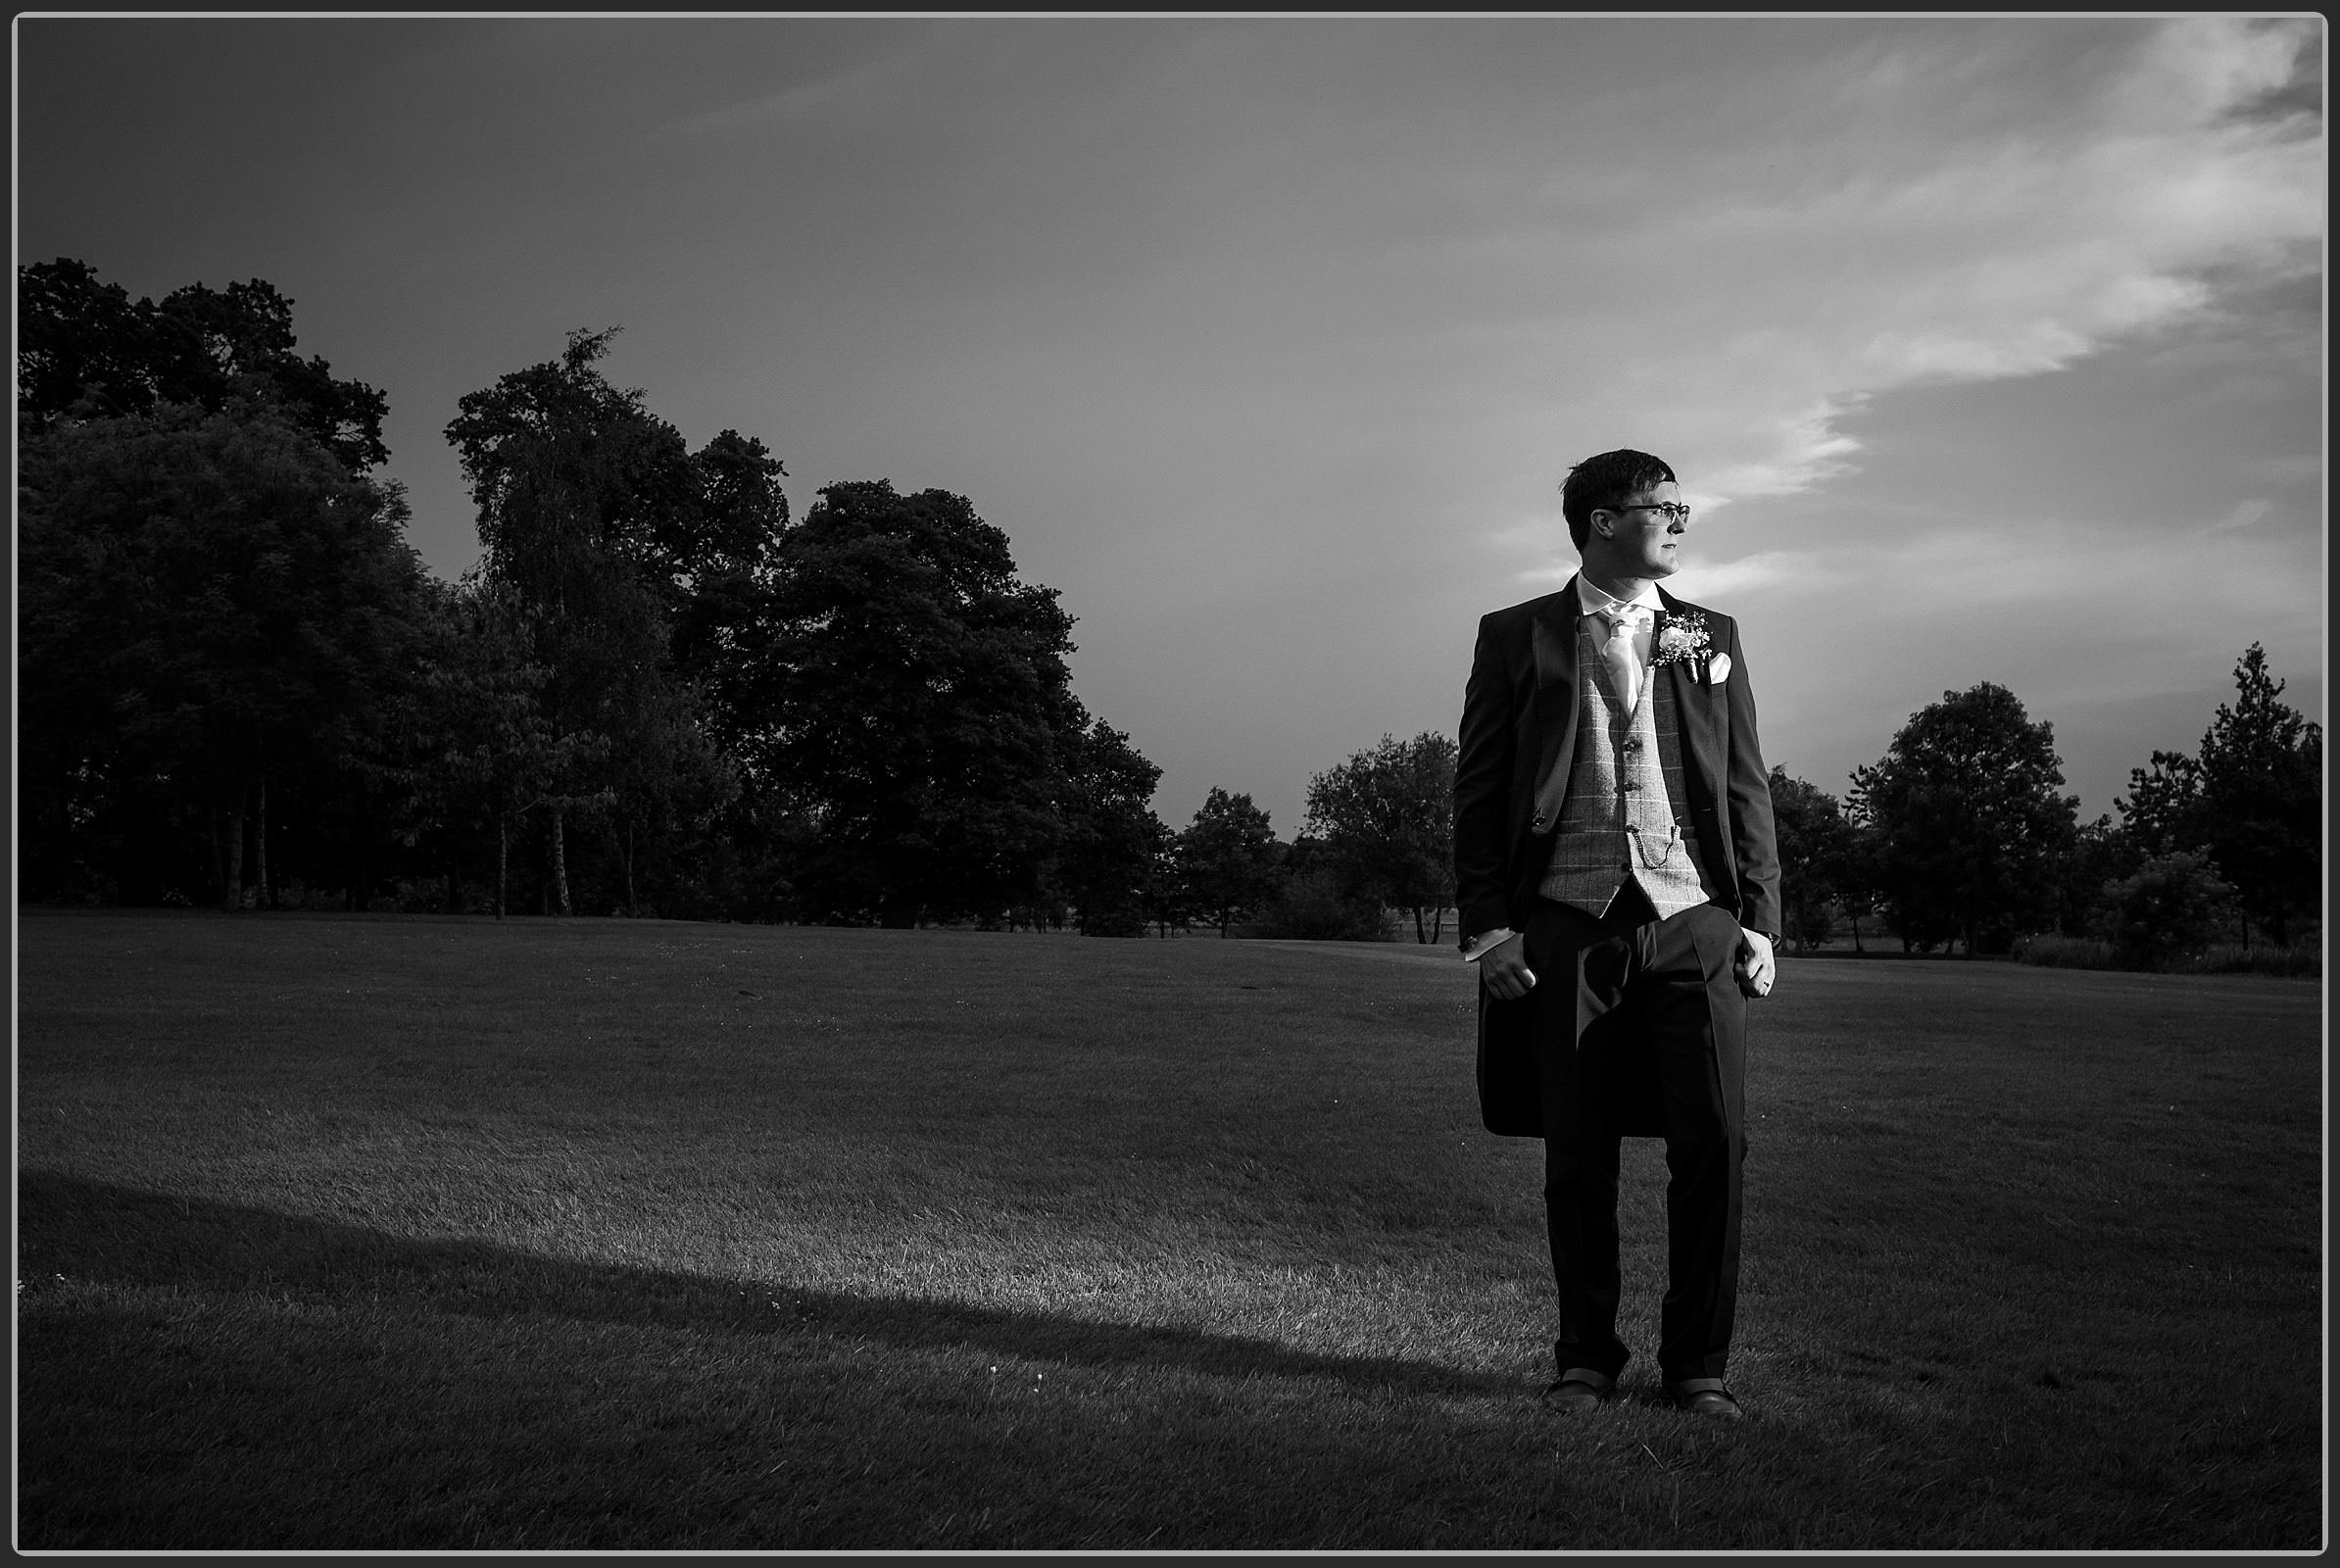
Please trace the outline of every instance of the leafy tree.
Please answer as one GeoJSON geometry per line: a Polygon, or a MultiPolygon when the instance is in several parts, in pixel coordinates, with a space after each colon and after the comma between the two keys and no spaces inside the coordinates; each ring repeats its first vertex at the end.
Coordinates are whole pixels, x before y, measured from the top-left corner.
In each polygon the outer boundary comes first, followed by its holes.
{"type": "Polygon", "coordinates": [[[290,301],[262,279],[230,283],[221,291],[196,283],[174,290],[160,303],[131,299],[119,285],[103,283],[87,263],[62,258],[20,268],[18,386],[20,422],[33,434],[78,418],[144,415],[163,405],[187,405],[219,414],[235,401],[271,405],[286,422],[308,435],[355,476],[388,460],[380,431],[388,405],[383,394],[360,381],[333,376],[325,360],[296,355],[290,301]]]}
{"type": "Polygon", "coordinates": [[[2237,702],[2219,706],[2200,747],[2201,794],[2210,856],[2244,909],[2265,923],[2277,945],[2286,945],[2291,917],[2320,908],[2322,830],[2321,728],[2278,699],[2286,684],[2270,676],[2261,644],[2249,646],[2235,669],[2237,702]]]}
{"type": "Polygon", "coordinates": [[[2236,894],[2236,906],[2264,925],[2279,945],[2288,941],[2291,917],[2319,907],[2322,837],[2321,727],[2278,700],[2285,684],[2270,676],[2261,645],[2252,643],[2236,665],[2237,702],[2218,706],[2198,757],[2155,750],[2148,768],[2132,769],[2129,795],[2118,802],[2125,831],[2141,852],[2164,858],[2188,849],[2206,854],[2236,894]]]}
{"type": "Polygon", "coordinates": [[[2134,874],[2143,857],[2133,835],[2105,814],[2090,822],[2079,825],[2058,867],[2056,879],[2056,929],[2070,937],[2087,936],[2100,921],[2107,884],[2134,874]]]}
{"type": "Polygon", "coordinates": [[[1286,939],[1363,941],[1385,940],[1384,905],[1376,895],[1358,890],[1350,866],[1323,840],[1302,832],[1281,855],[1275,896],[1263,912],[1259,924],[1263,934],[1286,939]]]}
{"type": "Polygon", "coordinates": [[[1264,906],[1275,891],[1280,855],[1268,812],[1254,805],[1248,794],[1232,795],[1214,786],[1187,828],[1179,833],[1176,848],[1177,877],[1188,906],[1212,918],[1224,940],[1233,922],[1264,906]]]}
{"type": "Polygon", "coordinates": [[[799,899],[838,919],[875,915],[885,925],[1036,905],[1063,834],[1061,738],[1081,730],[1083,718],[1069,689],[1070,622],[1051,590],[1020,581],[1003,532],[983,521],[966,499],[935,489],[903,497],[884,480],[829,485],[803,520],[784,531],[773,554],[768,623],[734,690],[754,693],[760,729],[744,741],[754,775],[810,825],[813,846],[796,877],[799,899]]]}
{"type": "Polygon", "coordinates": [[[357,477],[274,405],[237,400],[216,413],[186,404],[154,404],[151,414],[80,418],[43,432],[23,447],[20,509],[22,723],[40,749],[35,813],[50,835],[71,838],[132,775],[223,824],[215,889],[229,908],[242,905],[246,820],[259,821],[257,866],[267,886],[266,800],[269,780],[337,767],[390,687],[412,642],[420,564],[403,533],[407,508],[397,488],[357,477]]]}
{"type": "MultiPolygon", "coordinates": [[[[696,732],[712,754],[672,777],[690,799],[700,804],[692,812],[662,818],[695,844],[693,865],[672,864],[664,897],[674,906],[767,919],[795,910],[790,846],[804,843],[810,829],[804,815],[766,774],[774,697],[759,682],[772,668],[773,640],[785,633],[779,622],[776,549],[790,521],[785,466],[758,441],[725,429],[691,457],[693,503],[677,512],[644,558],[645,568],[666,610],[674,670],[688,683],[696,732]]],[[[629,879],[626,907],[636,899],[629,879]]]]}
{"type": "Polygon", "coordinates": [[[1893,928],[1908,943],[1926,944],[1960,936],[1971,957],[1986,940],[1996,947],[2022,929],[2053,918],[2056,865],[2073,837],[2077,800],[2056,792],[2064,780],[2049,722],[2030,723],[2019,700],[2005,688],[1985,681],[1963,693],[1951,692],[1912,716],[1877,764],[1854,770],[1853,810],[1874,829],[1878,878],[1893,928]]]}
{"type": "Polygon", "coordinates": [[[1781,873],[1781,898],[1789,936],[1798,952],[1810,952],[1834,934],[1830,905],[1838,898],[1853,830],[1835,798],[1775,764],[1769,781],[1781,873]]]}
{"type": "Polygon", "coordinates": [[[1829,869],[1837,907],[1846,917],[1856,954],[1866,954],[1861,921],[1877,917],[1886,906],[1877,830],[1848,808],[1844,812],[1845,834],[1829,869]]]}
{"type": "Polygon", "coordinates": [[[2192,757],[2182,753],[2156,750],[2150,753],[2149,767],[2130,769],[2130,794],[2115,802],[2122,816],[2121,827],[2131,841],[2147,854],[2164,855],[2182,849],[2198,848],[2207,842],[2207,823],[2203,820],[2201,764],[2192,757]]]}
{"type": "Polygon", "coordinates": [[[154,308],[151,301],[132,302],[121,285],[103,283],[88,264],[64,258],[19,268],[17,381],[19,419],[35,432],[66,418],[118,416],[150,411],[157,399],[153,363],[154,308]]]}
{"type": "MultiPolygon", "coordinates": [[[[550,674],[535,659],[530,608],[512,588],[472,576],[459,586],[438,589],[415,675],[398,700],[370,754],[376,776],[401,795],[409,841],[432,841],[449,858],[477,829],[492,831],[496,854],[492,911],[501,919],[508,908],[512,831],[527,813],[547,807],[552,781],[577,767],[571,753],[595,740],[558,734],[543,712],[541,697],[550,674]]],[[[450,907],[461,877],[449,865],[450,907]]]]}
{"type": "Polygon", "coordinates": [[[743,784],[738,794],[707,820],[694,839],[690,859],[675,861],[665,881],[664,897],[673,903],[673,913],[687,917],[767,922],[821,918],[827,911],[800,896],[797,879],[817,858],[817,832],[808,815],[781,794],[743,784]]]}
{"type": "Polygon", "coordinates": [[[690,458],[698,492],[687,531],[669,530],[658,545],[658,560],[669,580],[688,580],[703,584],[723,573],[750,570],[763,563],[790,519],[789,503],[778,481],[787,476],[784,462],[771,455],[762,442],[726,428],[690,458]]]}
{"type": "Polygon", "coordinates": [[[2234,891],[2219,879],[2208,858],[2181,850],[2167,856],[2148,857],[2131,875],[2106,883],[2097,928],[2115,949],[2116,960],[2127,967],[2165,969],[2205,950],[2230,906],[2234,891]]]}
{"type": "Polygon", "coordinates": [[[689,460],[696,477],[695,532],[686,542],[670,535],[656,560],[671,609],[671,651],[678,670],[698,687],[707,706],[705,718],[722,751],[753,768],[757,737],[768,724],[768,695],[757,687],[758,674],[770,669],[769,646],[778,634],[774,552],[790,521],[789,502],[780,486],[786,467],[758,442],[726,429],[689,460]]]}
{"type": "MultiPolygon", "coordinates": [[[[101,441],[122,437],[131,419],[176,430],[201,414],[290,430],[314,444],[346,479],[358,480],[387,457],[380,430],[387,401],[365,383],[333,376],[323,360],[296,355],[290,303],[264,281],[181,287],[157,305],[102,281],[86,264],[63,258],[19,269],[19,437],[28,479],[51,448],[80,426],[102,424],[101,441]]],[[[353,852],[351,897],[363,902],[369,823],[362,775],[317,760],[365,726],[365,702],[340,710],[290,771],[279,754],[232,808],[190,774],[188,759],[142,752],[125,735],[142,697],[109,684],[123,672],[117,657],[83,664],[68,655],[85,701],[69,725],[98,750],[83,752],[53,730],[33,743],[52,758],[79,757],[57,767],[36,761],[45,787],[72,777],[79,815],[68,836],[38,826],[28,835],[29,880],[55,894],[68,885],[134,902],[173,896],[179,887],[209,883],[219,897],[240,896],[247,819],[252,827],[248,850],[261,900],[272,901],[279,877],[276,823],[297,839],[296,865],[315,872],[329,837],[353,852]],[[184,858],[189,834],[215,841],[207,868],[184,858]],[[111,762],[98,760],[108,734],[126,747],[111,762]],[[330,804],[354,789],[347,811],[330,804]]],[[[87,587],[105,578],[118,538],[81,539],[29,574],[90,572],[87,587]]],[[[55,610],[54,574],[47,585],[27,584],[55,610]]],[[[395,510],[395,486],[372,492],[395,510]]],[[[172,584],[165,578],[144,587],[167,595],[172,584]]],[[[88,449],[76,446],[68,461],[81,463],[88,449]]],[[[89,606],[68,593],[79,616],[89,606]]]]}
{"type": "Polygon", "coordinates": [[[1451,737],[1427,731],[1404,743],[1386,735],[1377,746],[1311,779],[1307,798],[1308,829],[1323,839],[1346,875],[1349,892],[1412,911],[1419,943],[1438,940],[1424,918],[1435,911],[1439,920],[1453,897],[1452,839],[1452,790],[1457,748],[1451,737]]]}
{"type": "Polygon", "coordinates": [[[446,427],[478,507],[483,573],[514,586],[529,603],[566,620],[583,613],[566,596],[607,592],[614,564],[632,565],[631,584],[668,576],[686,549],[675,541],[688,530],[698,483],[684,440],[672,425],[648,412],[642,390],[614,388],[597,368],[616,333],[572,331],[561,358],[507,374],[459,400],[459,416],[446,427]]]}
{"type": "Polygon", "coordinates": [[[1097,718],[1057,737],[1062,777],[1064,834],[1057,860],[1056,881],[1079,913],[1079,929],[1089,936],[1142,936],[1159,845],[1167,830],[1149,806],[1161,769],[1135,750],[1127,735],[1097,718]]]}
{"type": "Polygon", "coordinates": [[[1154,831],[1143,903],[1145,918],[1155,925],[1158,936],[1167,940],[1169,927],[1175,922],[1183,931],[1190,923],[1194,908],[1184,881],[1180,856],[1180,837],[1156,816],[1154,820],[1154,831]]]}
{"type": "Polygon", "coordinates": [[[530,612],[531,662],[548,671],[541,704],[560,760],[544,791],[553,892],[561,913],[571,912],[566,827],[572,812],[609,807],[630,792],[619,813],[628,830],[661,814],[654,803],[685,785],[673,775],[677,765],[697,765],[695,787],[719,796],[723,784],[707,772],[707,750],[677,739],[673,716],[688,708],[668,648],[668,616],[684,579],[720,552],[699,547],[702,476],[676,428],[648,412],[641,390],[615,388],[596,368],[614,333],[572,332],[561,358],[514,372],[459,400],[459,416],[446,427],[478,507],[483,578],[514,593],[530,612]],[[624,759],[631,770],[622,781],[586,763],[624,759]]]}
{"type": "Polygon", "coordinates": [[[633,681],[619,693],[632,704],[609,726],[627,742],[613,752],[603,769],[608,785],[603,808],[621,871],[623,907],[629,916],[644,912],[641,892],[644,854],[658,845],[701,836],[740,791],[736,769],[715,746],[702,719],[702,705],[695,689],[683,681],[633,681]]]}

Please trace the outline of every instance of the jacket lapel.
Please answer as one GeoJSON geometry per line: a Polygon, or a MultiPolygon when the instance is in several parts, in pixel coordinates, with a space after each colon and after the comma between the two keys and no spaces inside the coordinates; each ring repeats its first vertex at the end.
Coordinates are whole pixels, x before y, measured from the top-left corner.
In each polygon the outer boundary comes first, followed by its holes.
{"type": "MultiPolygon", "coordinates": [[[[1720,708],[1713,686],[1696,678],[1706,661],[1682,660],[1664,666],[1664,674],[1669,680],[1686,749],[1685,765],[1695,768],[1708,784],[1711,797],[1720,800],[1724,786],[1723,748],[1715,727],[1720,708]]],[[[1680,612],[1681,603],[1660,587],[1661,611],[1656,618],[1652,647],[1654,659],[1657,635],[1662,633],[1669,619],[1680,612]]]]}
{"type": "Polygon", "coordinates": [[[1532,634],[1536,667],[1535,713],[1539,749],[1530,831],[1539,835],[1555,830],[1566,792],[1579,717],[1579,623],[1581,605],[1575,576],[1534,616],[1532,634]]]}

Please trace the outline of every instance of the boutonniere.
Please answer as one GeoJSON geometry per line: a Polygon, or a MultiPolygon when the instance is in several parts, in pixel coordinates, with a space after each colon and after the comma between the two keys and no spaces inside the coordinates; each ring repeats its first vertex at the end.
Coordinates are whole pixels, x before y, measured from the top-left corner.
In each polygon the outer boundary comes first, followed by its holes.
{"type": "Polygon", "coordinates": [[[1710,634],[1703,615],[1695,611],[1670,616],[1656,638],[1651,661],[1653,668],[1673,663],[1691,664],[1693,677],[1718,685],[1726,680],[1731,668],[1730,656],[1712,648],[1710,634]]]}
{"type": "Polygon", "coordinates": [[[1702,615],[1693,612],[1670,616],[1656,638],[1651,661],[1653,668],[1679,662],[1693,662],[1703,658],[1709,648],[1710,636],[1702,615]]]}

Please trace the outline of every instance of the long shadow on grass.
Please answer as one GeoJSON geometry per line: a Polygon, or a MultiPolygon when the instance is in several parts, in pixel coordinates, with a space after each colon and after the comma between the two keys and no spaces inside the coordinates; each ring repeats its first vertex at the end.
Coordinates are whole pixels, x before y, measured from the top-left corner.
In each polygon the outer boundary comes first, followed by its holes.
{"type": "Polygon", "coordinates": [[[1329,1377],[1353,1385],[1428,1395],[1515,1395],[1519,1380],[1406,1360],[1317,1354],[1271,1342],[1176,1327],[1133,1325],[1063,1315],[1006,1311],[951,1302],[874,1298],[620,1265],[580,1262],[479,1242],[416,1240],[357,1226],[247,1206],[123,1188],[54,1172],[24,1171],[19,1177],[20,1281],[32,1292],[59,1275],[87,1282],[229,1291],[293,1292],[485,1317],[538,1316],[736,1335],[785,1333],[865,1336],[907,1348],[978,1347],[993,1352],[1072,1363],[1176,1366],[1213,1375],[1329,1377]]]}

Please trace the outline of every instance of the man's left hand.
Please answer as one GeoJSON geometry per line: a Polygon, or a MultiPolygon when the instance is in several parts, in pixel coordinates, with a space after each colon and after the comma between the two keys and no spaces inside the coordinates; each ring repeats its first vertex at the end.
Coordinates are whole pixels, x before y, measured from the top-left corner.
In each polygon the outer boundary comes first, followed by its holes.
{"type": "Polygon", "coordinates": [[[1776,963],[1772,941],[1764,933],[1743,929],[1735,973],[1742,993],[1752,999],[1767,996],[1776,978],[1776,963]]]}

